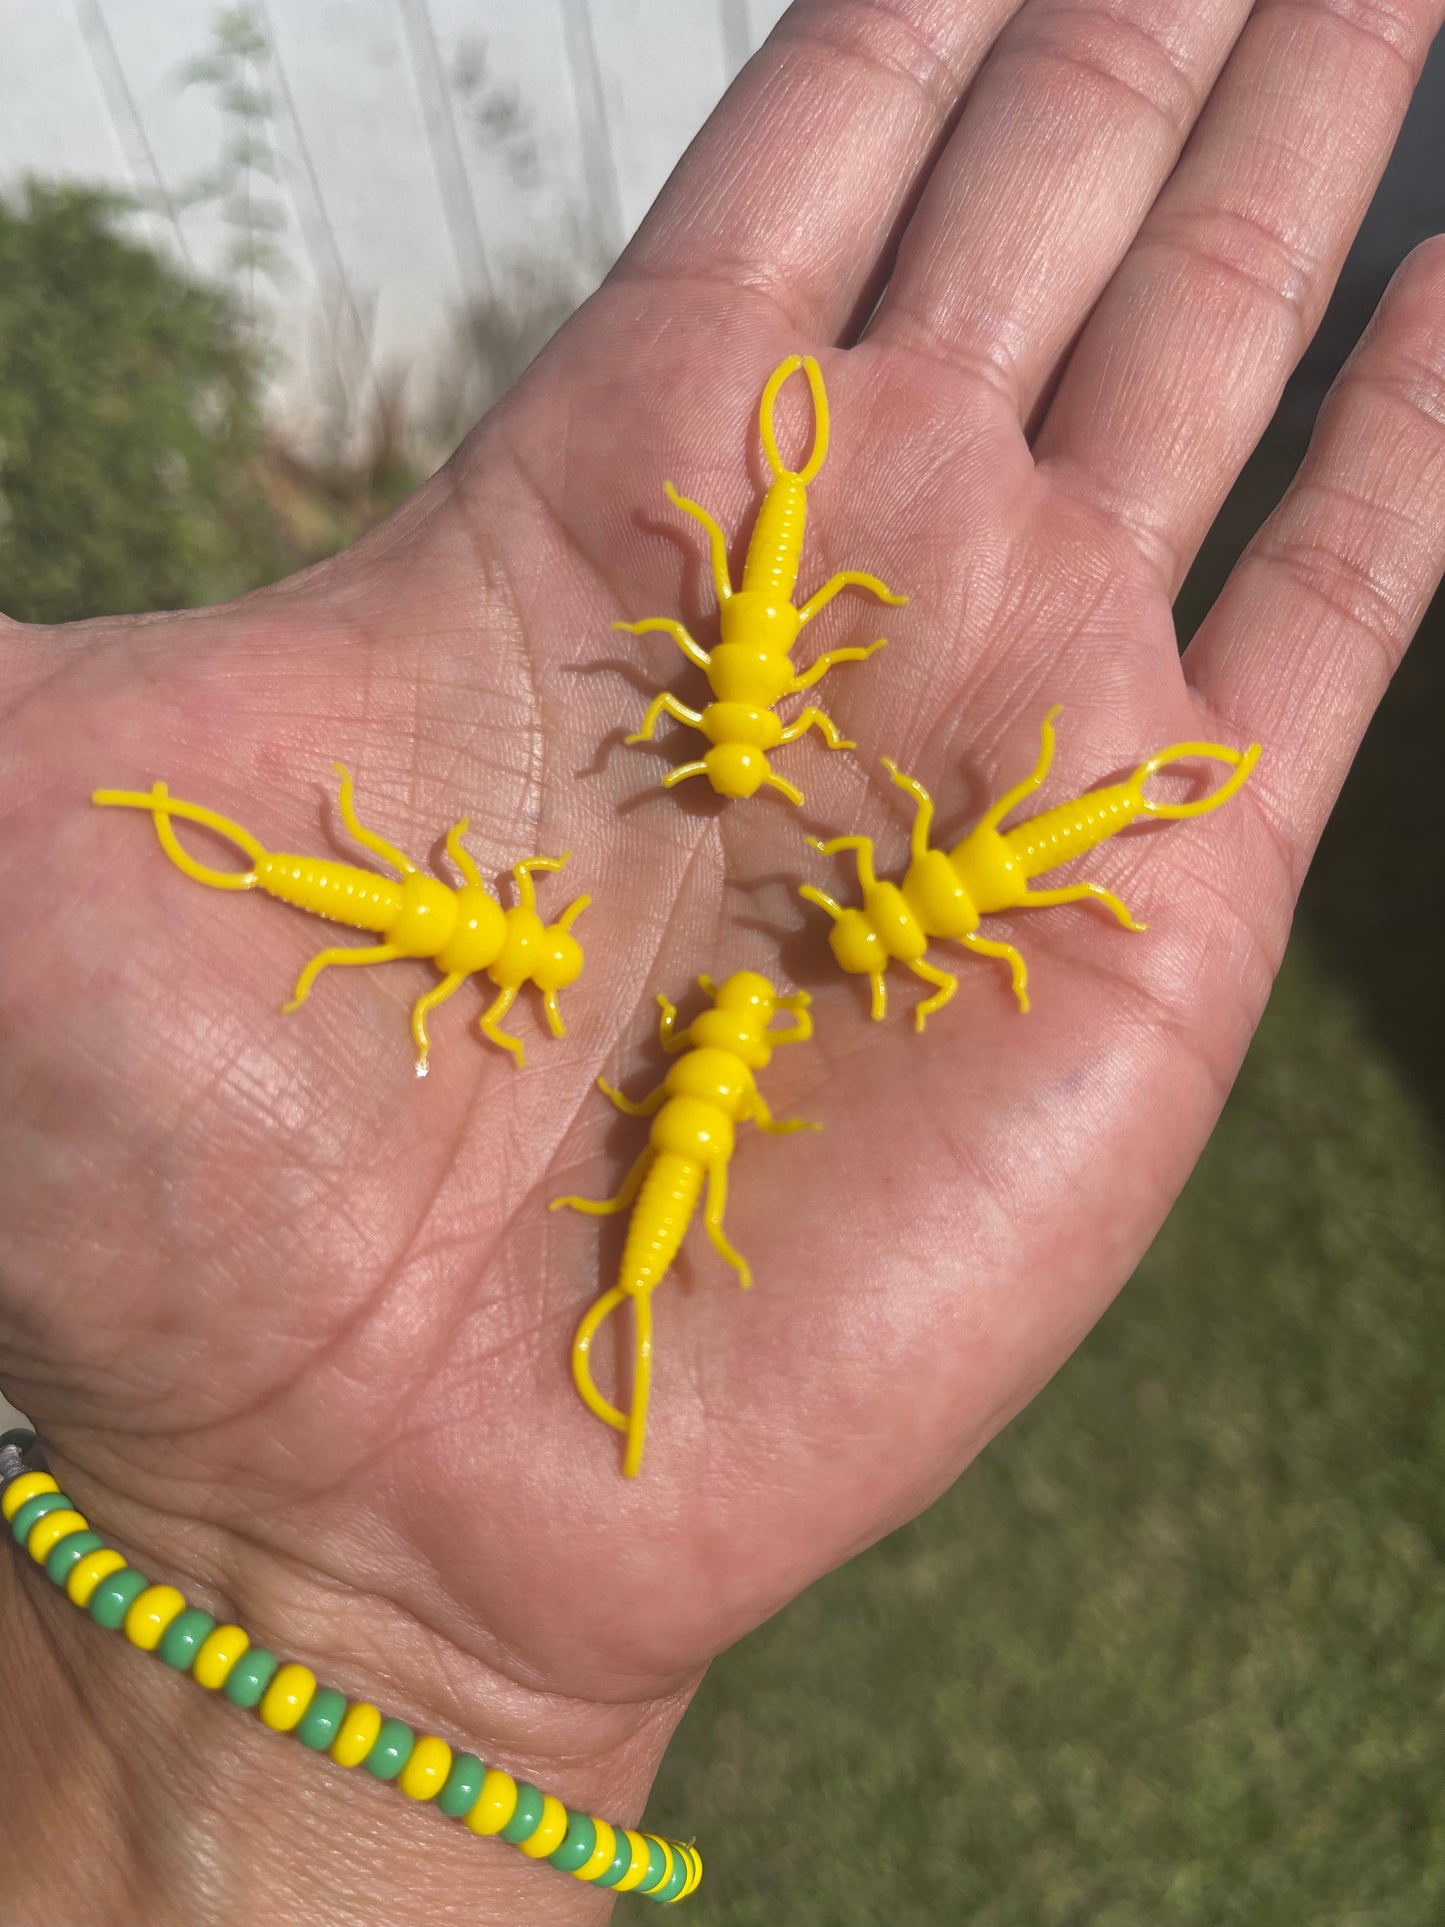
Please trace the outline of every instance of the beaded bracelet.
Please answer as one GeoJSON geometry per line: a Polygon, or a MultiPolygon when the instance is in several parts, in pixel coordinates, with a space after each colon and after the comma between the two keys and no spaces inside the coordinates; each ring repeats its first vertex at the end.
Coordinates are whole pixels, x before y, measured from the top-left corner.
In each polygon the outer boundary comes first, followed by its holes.
{"type": "Polygon", "coordinates": [[[327,1751],[340,1766],[361,1766],[377,1780],[396,1783],[413,1801],[430,1802],[480,1835],[495,1835],[582,1881],[672,1904],[690,1895],[702,1880],[702,1860],[695,1847],[627,1829],[565,1806],[559,1799],[430,1735],[422,1735],[363,1700],[349,1703],[340,1690],[319,1685],[312,1671],[252,1643],[245,1630],[189,1605],[176,1587],[152,1583],[95,1533],[47,1472],[25,1470],[22,1455],[34,1443],[33,1434],[15,1431],[0,1437],[0,1512],[30,1556],[100,1626],[122,1632],[135,1645],[243,1708],[255,1710],[267,1728],[294,1735],[312,1752],[327,1751]]]}

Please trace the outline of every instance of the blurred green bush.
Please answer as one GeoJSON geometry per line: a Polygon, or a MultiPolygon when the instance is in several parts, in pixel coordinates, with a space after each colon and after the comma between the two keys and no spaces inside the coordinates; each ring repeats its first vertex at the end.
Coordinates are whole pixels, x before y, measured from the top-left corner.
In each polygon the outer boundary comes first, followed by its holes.
{"type": "Polygon", "coordinates": [[[263,360],[229,294],[190,283],[152,251],[121,236],[124,202],[90,190],[30,183],[14,205],[0,204],[0,609],[19,619],[50,621],[219,600],[280,573],[292,558],[260,474],[263,360]]]}

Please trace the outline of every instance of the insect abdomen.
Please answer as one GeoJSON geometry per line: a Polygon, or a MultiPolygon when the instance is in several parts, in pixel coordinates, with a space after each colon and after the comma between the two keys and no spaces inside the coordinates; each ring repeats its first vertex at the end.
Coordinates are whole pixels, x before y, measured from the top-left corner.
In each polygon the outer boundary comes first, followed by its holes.
{"type": "Polygon", "coordinates": [[[622,1288],[632,1294],[651,1291],[661,1282],[680,1246],[701,1192],[704,1175],[702,1164],[674,1153],[659,1152],[651,1163],[631,1215],[619,1278],[622,1288]]]}
{"type": "Polygon", "coordinates": [[[1033,877],[1072,860],[1124,828],[1140,811],[1140,797],[1135,785],[1117,784],[1095,790],[1058,806],[1003,833],[1003,841],[1027,877],[1033,877]]]}
{"type": "Polygon", "coordinates": [[[281,853],[267,853],[254,865],[257,884],[269,894],[296,907],[354,928],[383,934],[394,924],[402,908],[402,886],[385,876],[329,858],[317,858],[281,853]]]}
{"type": "Polygon", "coordinates": [[[744,591],[758,591],[784,603],[790,602],[796,587],[806,519],[806,487],[799,476],[785,472],[769,486],[758,514],[745,559],[742,587],[744,591]]]}

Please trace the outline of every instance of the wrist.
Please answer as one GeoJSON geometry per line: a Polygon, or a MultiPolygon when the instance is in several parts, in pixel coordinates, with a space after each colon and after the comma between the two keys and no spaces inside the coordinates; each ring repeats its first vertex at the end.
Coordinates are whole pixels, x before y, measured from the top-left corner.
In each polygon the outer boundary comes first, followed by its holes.
{"type": "MultiPolygon", "coordinates": [[[[44,1917],[62,1926],[144,1918],[150,1927],[215,1927],[264,1919],[273,1927],[339,1916],[360,1927],[419,1913],[438,1919],[586,1927],[608,1920],[614,1894],[571,1878],[372,1777],[304,1745],[93,1621],[16,1545],[7,1527],[0,1567],[0,1744],[13,1767],[0,1825],[0,1922],[44,1917]]],[[[304,1586],[271,1601],[253,1586],[241,1621],[286,1660],[298,1660],[347,1696],[475,1753],[520,1781],[530,1782],[574,1810],[633,1826],[687,1692],[622,1707],[566,1698],[507,1682],[459,1652],[447,1663],[425,1641],[376,1642],[380,1665],[362,1660],[369,1614],[304,1600],[304,1586]],[[315,1649],[280,1630],[290,1606],[315,1649]]],[[[174,1521],[146,1547],[129,1519],[125,1536],[95,1522],[150,1579],[178,1586],[189,1603],[230,1621],[231,1605],[192,1574],[194,1548],[174,1521]]]]}

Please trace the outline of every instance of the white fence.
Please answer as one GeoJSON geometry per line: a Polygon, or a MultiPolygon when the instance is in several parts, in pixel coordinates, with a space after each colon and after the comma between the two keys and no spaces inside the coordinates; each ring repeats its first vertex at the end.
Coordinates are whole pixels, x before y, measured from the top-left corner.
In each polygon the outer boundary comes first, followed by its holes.
{"type": "Polygon", "coordinates": [[[232,12],[231,53],[217,56],[222,9],[199,0],[0,0],[0,192],[30,175],[93,182],[145,197],[138,227],[203,274],[232,279],[281,354],[274,399],[304,436],[340,401],[354,405],[367,384],[444,356],[459,311],[509,296],[538,276],[579,295],[627,236],[734,72],[782,12],[786,0],[254,0],[232,12]],[[248,22],[262,50],[245,53],[248,22]]]}

